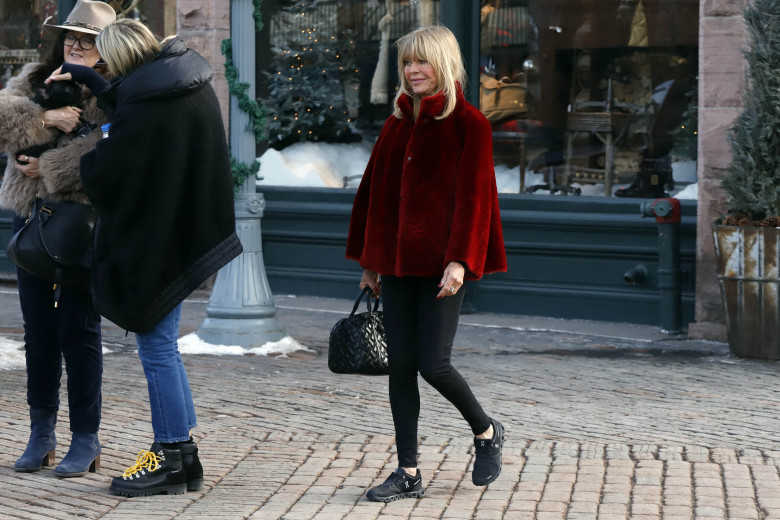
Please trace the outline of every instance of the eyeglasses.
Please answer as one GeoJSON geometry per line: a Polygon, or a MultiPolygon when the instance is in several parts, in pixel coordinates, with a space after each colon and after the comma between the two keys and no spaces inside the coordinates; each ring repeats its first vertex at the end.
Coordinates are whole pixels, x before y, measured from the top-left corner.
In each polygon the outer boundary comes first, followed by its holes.
{"type": "Polygon", "coordinates": [[[85,36],[80,38],[76,38],[73,34],[66,33],[63,38],[63,42],[65,46],[73,46],[78,40],[81,49],[86,50],[90,50],[94,48],[95,44],[95,39],[91,37],[85,36]]]}

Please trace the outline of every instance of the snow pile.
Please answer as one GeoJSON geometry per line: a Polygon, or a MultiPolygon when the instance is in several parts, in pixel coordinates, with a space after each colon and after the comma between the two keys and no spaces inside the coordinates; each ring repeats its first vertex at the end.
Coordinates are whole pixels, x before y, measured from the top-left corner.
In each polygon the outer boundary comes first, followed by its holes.
{"type": "Polygon", "coordinates": [[[25,368],[25,362],[24,343],[6,338],[0,338],[0,370],[8,370],[21,369],[25,368]]]}
{"type": "MultiPolygon", "coordinates": [[[[279,151],[270,148],[259,159],[261,166],[259,175],[264,178],[257,185],[273,185],[297,187],[321,187],[342,188],[344,177],[356,177],[348,181],[348,187],[357,187],[370,157],[372,143],[337,144],[305,142],[296,144],[279,151]]],[[[497,188],[499,193],[519,193],[519,166],[512,168],[500,164],[495,166],[497,188]]],[[[602,184],[585,184],[573,183],[572,186],[580,188],[583,196],[603,196],[604,188],[602,184]]],[[[544,173],[525,170],[525,187],[545,184],[544,173]]],[[[697,185],[693,184],[686,186],[680,186],[681,191],[670,195],[680,199],[697,199],[697,185]]],[[[550,195],[549,191],[539,190],[533,193],[539,195],[550,195]]],[[[625,187],[628,185],[615,185],[613,190],[625,187]]]]}
{"type": "Polygon", "coordinates": [[[686,186],[680,191],[674,194],[673,193],[673,197],[680,199],[687,199],[698,200],[698,184],[694,183],[686,186]]]}
{"type": "MultiPolygon", "coordinates": [[[[362,176],[370,156],[371,146],[362,143],[350,144],[336,144],[305,142],[292,145],[280,151],[269,149],[259,159],[261,165],[259,175],[264,178],[257,185],[275,185],[305,187],[321,187],[342,188],[344,176],[362,176]]],[[[359,179],[350,182],[349,187],[356,187],[359,183],[359,179]]]]}
{"type": "Polygon", "coordinates": [[[291,337],[287,336],[276,342],[269,342],[259,347],[249,349],[235,345],[216,345],[207,343],[200,339],[195,332],[184,336],[178,340],[179,351],[183,354],[202,354],[225,355],[273,355],[281,357],[287,357],[287,354],[300,350],[307,351],[311,351],[291,337]]]}

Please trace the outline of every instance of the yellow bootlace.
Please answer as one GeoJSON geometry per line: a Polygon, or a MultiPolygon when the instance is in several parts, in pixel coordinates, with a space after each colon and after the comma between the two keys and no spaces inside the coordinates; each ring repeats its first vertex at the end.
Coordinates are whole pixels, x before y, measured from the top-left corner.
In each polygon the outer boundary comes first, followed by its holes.
{"type": "Polygon", "coordinates": [[[154,453],[147,450],[141,450],[139,453],[135,464],[124,471],[122,475],[124,477],[130,477],[139,472],[143,472],[144,469],[152,472],[158,469],[161,460],[159,456],[154,453]]]}

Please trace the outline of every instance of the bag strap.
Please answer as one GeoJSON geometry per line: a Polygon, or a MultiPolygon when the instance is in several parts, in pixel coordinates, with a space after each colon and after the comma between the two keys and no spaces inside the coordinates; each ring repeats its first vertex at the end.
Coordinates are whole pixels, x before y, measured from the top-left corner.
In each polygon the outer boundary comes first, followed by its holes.
{"type": "Polygon", "coordinates": [[[372,291],[370,287],[366,286],[361,292],[358,296],[356,300],[351,313],[350,316],[353,316],[356,312],[362,298],[365,295],[367,299],[367,308],[368,312],[375,312],[378,310],[379,303],[379,299],[375,298],[374,306],[372,311],[371,306],[371,297],[370,295],[372,291]]]}

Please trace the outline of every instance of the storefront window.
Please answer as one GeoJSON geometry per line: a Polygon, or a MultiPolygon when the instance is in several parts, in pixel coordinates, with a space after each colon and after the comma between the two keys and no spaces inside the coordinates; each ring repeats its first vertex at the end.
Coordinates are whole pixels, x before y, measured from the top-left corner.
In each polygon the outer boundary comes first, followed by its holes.
{"type": "MultiPolygon", "coordinates": [[[[493,124],[497,173],[509,172],[517,165],[517,174],[505,176],[505,181],[516,181],[515,191],[653,197],[678,190],[695,181],[696,86],[698,25],[698,3],[694,0],[623,0],[605,3],[595,0],[483,0],[480,48],[480,108],[493,124]]],[[[503,185],[501,191],[512,191],[512,185],[503,185]]]]}
{"type": "Polygon", "coordinates": [[[57,0],[42,1],[18,0],[4,0],[0,5],[0,88],[4,87],[7,80],[11,77],[26,63],[38,61],[39,57],[38,50],[41,40],[41,27],[44,20],[50,16],[56,17],[57,0]]]}
{"type": "MultiPolygon", "coordinates": [[[[472,89],[479,89],[479,108],[492,123],[498,190],[517,193],[655,197],[675,193],[695,182],[698,1],[692,0],[482,0],[480,38],[473,44],[479,47],[479,78],[470,78],[472,89]]],[[[263,184],[353,187],[358,183],[377,133],[388,114],[398,85],[394,41],[416,26],[439,21],[440,1],[321,1],[276,2],[276,8],[266,12],[265,47],[260,46],[258,95],[268,112],[267,147],[261,161],[263,184]]]]}
{"type": "Polygon", "coordinates": [[[405,33],[422,24],[438,22],[439,1],[427,0],[385,2],[375,0],[327,1],[281,1],[264,13],[265,27],[259,36],[258,55],[258,95],[268,115],[266,128],[268,149],[261,158],[262,184],[344,187],[356,187],[367,163],[371,148],[384,121],[392,110],[391,103],[397,90],[397,61],[393,43],[405,33]]]}

